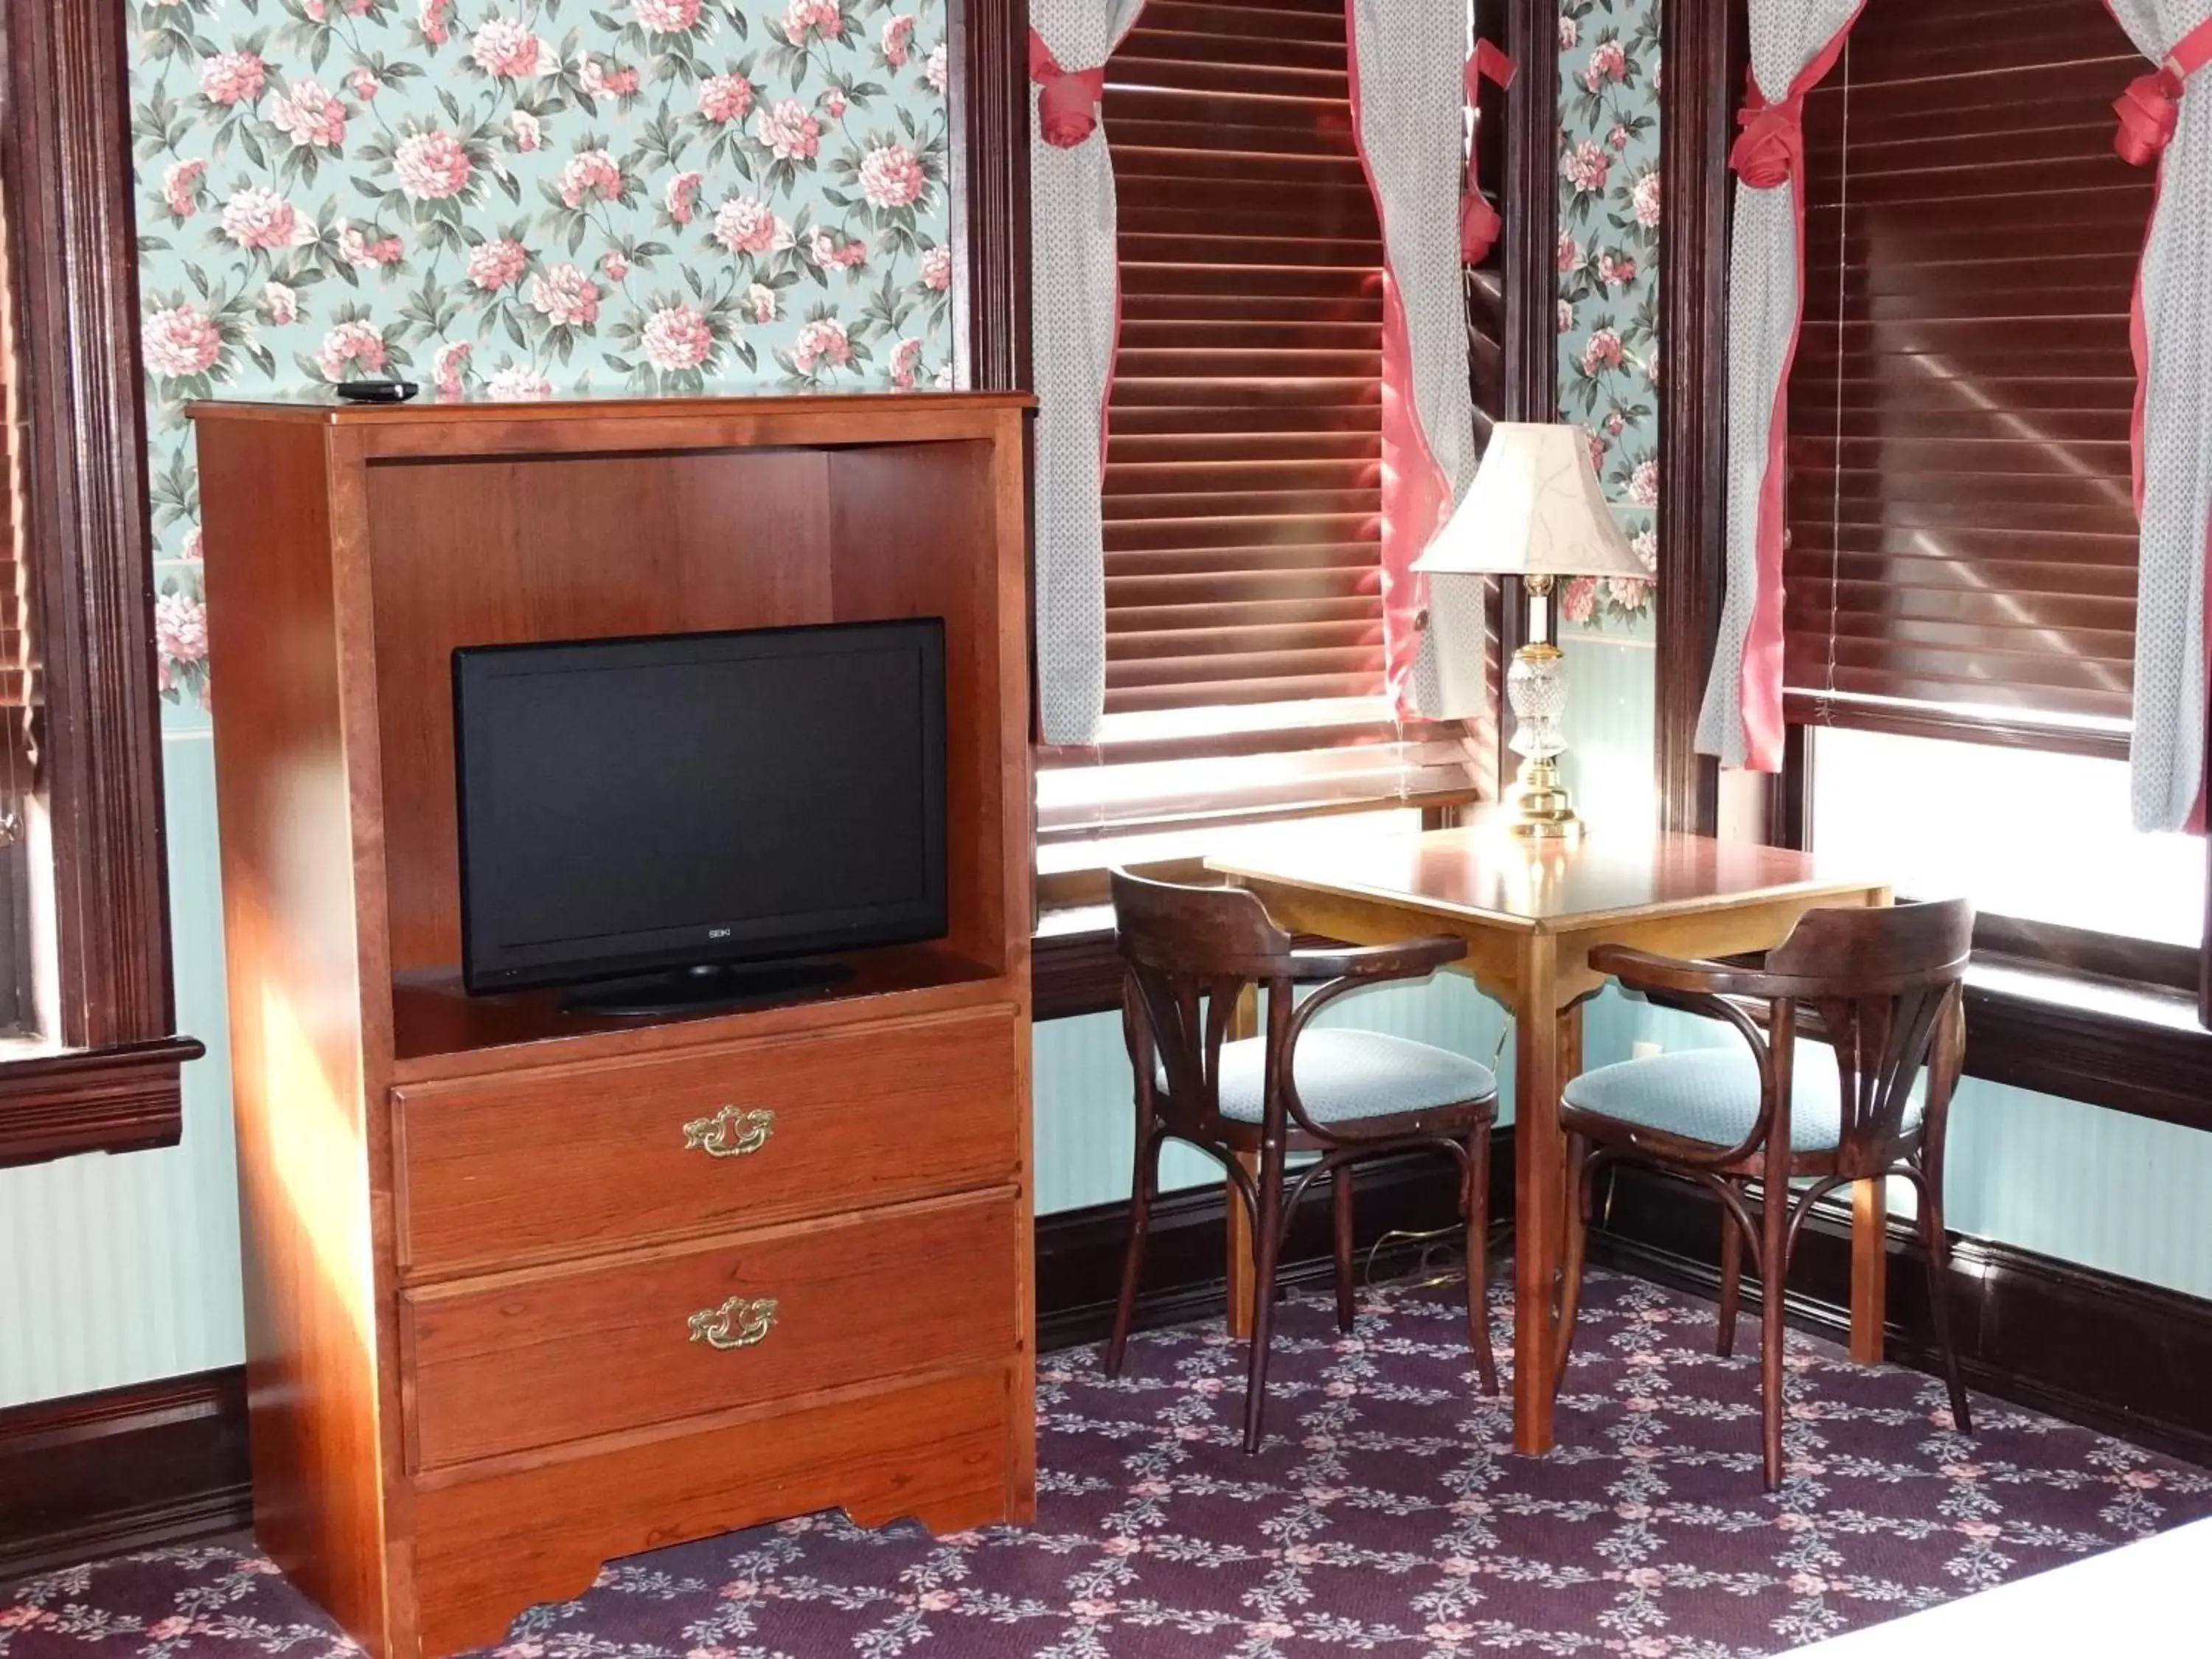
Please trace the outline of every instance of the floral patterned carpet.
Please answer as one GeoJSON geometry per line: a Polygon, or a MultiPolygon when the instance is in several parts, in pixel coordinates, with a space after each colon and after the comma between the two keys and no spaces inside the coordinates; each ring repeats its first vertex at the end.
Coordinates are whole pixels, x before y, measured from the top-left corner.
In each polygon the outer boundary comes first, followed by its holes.
{"type": "MultiPolygon", "coordinates": [[[[1759,1487],[1754,1363],[1713,1358],[1711,1309],[1635,1280],[1593,1274],[1554,1456],[1536,1462],[1512,1455],[1506,1405],[1475,1394],[1455,1285],[1387,1286],[1365,1293],[1355,1335],[1338,1338],[1324,1299],[1291,1304],[1278,1338],[1267,1447],[1249,1460],[1238,1449],[1242,1349],[1205,1324],[1139,1339],[1123,1381],[1104,1380],[1093,1349],[1049,1357],[1041,1368],[1041,1509],[1037,1525],[933,1540],[910,1526],[866,1534],[831,1516],[811,1517],[611,1564],[583,1599],[526,1613],[499,1653],[507,1659],[1192,1659],[1359,1653],[1430,1659],[1482,1650],[1698,1659],[1772,1653],[2051,1566],[2212,1512],[2212,1474],[1995,1401],[1978,1401],[1975,1437],[1954,1434],[1939,1382],[1908,1370],[1856,1369],[1829,1345],[1792,1337],[1789,1484],[1771,1498],[1759,1487]]],[[[225,1659],[353,1650],[244,1539],[140,1554],[0,1589],[0,1655],[8,1659],[225,1659]]],[[[1492,1306],[1503,1348],[1507,1307],[1492,1306]]]]}

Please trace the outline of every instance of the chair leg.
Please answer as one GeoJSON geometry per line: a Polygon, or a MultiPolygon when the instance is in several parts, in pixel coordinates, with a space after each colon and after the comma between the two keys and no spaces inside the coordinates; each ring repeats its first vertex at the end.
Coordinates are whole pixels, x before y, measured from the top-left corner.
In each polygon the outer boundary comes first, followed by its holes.
{"type": "Polygon", "coordinates": [[[1492,1124],[1486,1121],[1478,1123],[1468,1135],[1466,1189],[1463,1199],[1470,1337],[1483,1392],[1493,1397],[1501,1393],[1487,1310],[1487,1201],[1490,1177],[1492,1124]]]}
{"type": "Polygon", "coordinates": [[[1350,1334],[1355,1326],[1355,1291],[1353,1275],[1354,1190],[1352,1165],[1349,1162],[1339,1165],[1332,1175],[1332,1194],[1335,1289],[1337,1326],[1340,1333],[1350,1334]]]}
{"type": "Polygon", "coordinates": [[[1565,1152],[1565,1240],[1551,1386],[1554,1397],[1565,1377],[1577,1322],[1586,1252],[1587,1221],[1584,1184],[1590,1148],[1588,1138],[1571,1133],[1566,1137],[1565,1152]]]}
{"type": "Polygon", "coordinates": [[[1252,1322],[1249,1358],[1244,1450],[1256,1454],[1262,1442],[1266,1378],[1275,1301],[1275,1280],[1281,1239],[1280,1212],[1284,1194],[1285,1149],[1279,1141],[1263,1147],[1258,1184],[1259,1210],[1255,1230],[1255,1265],[1252,1322]]]}
{"type": "Polygon", "coordinates": [[[1790,1206],[1787,1183],[1770,1182],[1760,1205],[1762,1309],[1760,1341],[1762,1444],[1765,1488],[1775,1491],[1782,1482],[1784,1469],[1784,1364],[1786,1330],[1784,1318],[1787,1269],[1787,1225],[1790,1206]]]}
{"type": "Polygon", "coordinates": [[[1961,1434],[1972,1434],[1970,1409],[1953,1332],[1948,1294],[1948,1240],[1943,1224],[1940,1190],[1935,1180],[1923,1177],[1919,1185],[1919,1223],[1927,1270],[1930,1310],[1956,1429],[1961,1434]]]}
{"type": "Polygon", "coordinates": [[[1724,1358],[1732,1357],[1740,1303],[1741,1271],[1744,1240],[1740,1225],[1726,1203],[1720,1206],[1720,1224],[1723,1231],[1717,1355],[1724,1358]]]}
{"type": "Polygon", "coordinates": [[[1131,1231],[1125,1253],[1123,1275],[1113,1325],[1104,1358],[1104,1370],[1109,1377],[1120,1376],[1141,1277],[1151,1206],[1156,1185],[1161,1137],[1148,1128],[1139,1133],[1133,1171],[1131,1231]]]}

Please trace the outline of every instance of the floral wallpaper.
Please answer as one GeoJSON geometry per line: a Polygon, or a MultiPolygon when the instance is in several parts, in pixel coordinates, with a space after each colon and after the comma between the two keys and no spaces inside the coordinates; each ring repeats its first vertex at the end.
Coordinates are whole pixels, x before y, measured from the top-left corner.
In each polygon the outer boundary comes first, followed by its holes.
{"type": "MultiPolygon", "coordinates": [[[[1658,266],[1661,201],[1658,128],[1660,0],[1561,0],[1559,16],[1560,115],[1559,286],[1559,382],[1562,417],[1585,425],[1598,473],[1611,499],[1629,508],[1624,525],[1646,564],[1656,563],[1656,511],[1659,493],[1656,388],[1660,368],[1658,266]]],[[[1647,580],[1580,579],[1568,584],[1560,596],[1565,621],[1583,628],[1626,629],[1648,627],[1652,588],[1647,580]]]]}
{"type": "Polygon", "coordinates": [[[807,391],[951,382],[946,18],[939,0],[129,0],[135,35],[132,94],[162,692],[183,713],[208,701],[197,490],[185,402],[206,395],[281,392],[387,374],[417,380],[427,396],[544,397],[557,391],[672,395],[759,383],[807,391]]]}

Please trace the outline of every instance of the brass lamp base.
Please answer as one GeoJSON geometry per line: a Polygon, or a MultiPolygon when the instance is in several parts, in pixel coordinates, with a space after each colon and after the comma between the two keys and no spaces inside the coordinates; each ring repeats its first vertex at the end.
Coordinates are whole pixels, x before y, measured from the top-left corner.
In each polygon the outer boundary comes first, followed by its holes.
{"type": "Polygon", "coordinates": [[[1509,826],[1515,836],[1532,839],[1568,838],[1582,835],[1585,824],[1572,810],[1568,791],[1559,780],[1559,769],[1553,758],[1524,760],[1510,798],[1512,813],[1509,826]]]}

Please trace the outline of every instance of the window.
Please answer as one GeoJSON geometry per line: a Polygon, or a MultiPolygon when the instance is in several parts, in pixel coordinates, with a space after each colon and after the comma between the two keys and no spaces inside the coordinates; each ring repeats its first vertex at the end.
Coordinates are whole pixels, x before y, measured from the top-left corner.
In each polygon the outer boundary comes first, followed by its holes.
{"type": "MultiPolygon", "coordinates": [[[[1224,7],[1158,6],[1146,12],[1108,64],[1103,114],[1118,201],[1122,322],[1111,389],[1103,495],[1108,629],[1106,713],[1097,749],[1041,754],[1038,830],[1046,900],[1088,890],[1107,858],[1186,859],[1226,832],[1322,813],[1401,811],[1474,799],[1489,764],[1487,733],[1393,718],[1385,691],[1380,560],[1382,500],[1382,245],[1376,210],[1353,137],[1344,9],[1338,0],[1253,0],[1224,7]]],[[[1500,284],[1488,270],[1469,278],[1477,408],[1496,410],[1502,381],[1500,284]]],[[[1478,149],[1494,171],[1503,146],[1487,135],[1478,149]]]]}
{"type": "Polygon", "coordinates": [[[2130,831],[2126,771],[2137,547],[2129,434],[2136,377],[2129,339],[2130,298],[2154,180],[2113,154],[2112,105],[2142,61],[2099,0],[2024,0],[1994,29],[1986,0],[1875,0],[1856,25],[1838,66],[1807,101],[1806,313],[1790,386],[1785,619],[1785,712],[1814,730],[1796,749],[1810,767],[1805,822],[1822,851],[1865,852],[1927,891],[1965,891],[1994,915],[2191,949],[2203,937],[2205,860],[2197,842],[2130,831]]]}
{"type": "Polygon", "coordinates": [[[8,545],[15,557],[7,703],[23,838],[0,858],[13,866],[0,915],[14,988],[9,1040],[0,1046],[0,1165],[84,1151],[173,1144],[181,1130],[179,1070],[201,1045],[175,1034],[171,993],[139,367],[135,329],[131,170],[119,164],[128,125],[125,15],[119,8],[88,0],[7,8],[0,75],[0,204],[9,322],[8,545]]]}

